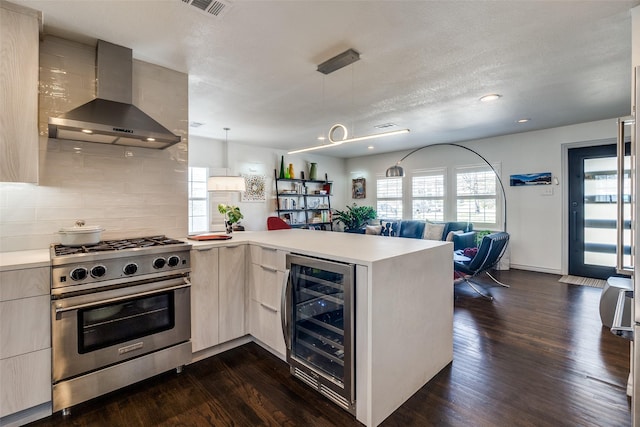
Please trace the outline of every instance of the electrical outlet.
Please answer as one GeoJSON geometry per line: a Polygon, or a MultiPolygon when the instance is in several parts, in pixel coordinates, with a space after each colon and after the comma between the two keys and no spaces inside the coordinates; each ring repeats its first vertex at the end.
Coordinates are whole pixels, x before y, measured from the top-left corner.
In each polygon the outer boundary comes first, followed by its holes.
{"type": "Polygon", "coordinates": [[[553,194],[553,187],[550,187],[550,186],[543,189],[541,195],[544,196],[552,196],[553,194]]]}

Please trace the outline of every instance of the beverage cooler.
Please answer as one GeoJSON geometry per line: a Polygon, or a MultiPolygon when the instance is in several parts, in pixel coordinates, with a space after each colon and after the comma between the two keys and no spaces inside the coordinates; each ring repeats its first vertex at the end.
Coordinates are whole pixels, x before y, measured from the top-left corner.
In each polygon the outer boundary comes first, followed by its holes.
{"type": "Polygon", "coordinates": [[[343,408],[355,414],[354,348],[354,291],[355,265],[305,256],[289,254],[287,258],[287,267],[290,275],[284,294],[282,315],[287,358],[292,374],[343,408]]]}

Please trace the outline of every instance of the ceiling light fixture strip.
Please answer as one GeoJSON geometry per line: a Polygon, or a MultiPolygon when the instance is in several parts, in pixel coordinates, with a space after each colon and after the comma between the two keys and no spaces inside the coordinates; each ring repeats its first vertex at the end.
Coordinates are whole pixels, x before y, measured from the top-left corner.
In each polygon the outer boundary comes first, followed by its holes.
{"type": "Polygon", "coordinates": [[[400,129],[402,130],[397,130],[375,134],[357,137],[349,138],[341,140],[334,141],[330,139],[331,143],[297,150],[289,151],[288,154],[294,154],[298,153],[311,151],[325,148],[334,147],[346,143],[350,142],[354,142],[394,135],[406,133],[411,131],[408,129],[400,129]]]}

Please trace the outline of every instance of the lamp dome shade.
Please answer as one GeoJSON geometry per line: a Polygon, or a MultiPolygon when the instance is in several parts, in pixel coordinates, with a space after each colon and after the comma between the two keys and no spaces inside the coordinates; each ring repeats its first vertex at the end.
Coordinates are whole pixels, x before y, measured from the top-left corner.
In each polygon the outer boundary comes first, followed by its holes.
{"type": "Polygon", "coordinates": [[[395,166],[389,167],[386,171],[386,177],[403,177],[404,175],[404,171],[402,167],[398,165],[393,165],[395,166]]]}

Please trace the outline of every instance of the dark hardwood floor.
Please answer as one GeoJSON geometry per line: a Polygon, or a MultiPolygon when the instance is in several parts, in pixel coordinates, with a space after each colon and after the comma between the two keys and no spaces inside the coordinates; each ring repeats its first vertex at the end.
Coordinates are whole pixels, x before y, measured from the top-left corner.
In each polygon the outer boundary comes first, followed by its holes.
{"type": "MultiPolygon", "coordinates": [[[[511,270],[497,273],[498,278],[512,287],[508,289],[492,286],[485,287],[495,296],[494,302],[481,298],[462,283],[456,286],[454,330],[454,361],[383,422],[382,426],[630,426],[630,403],[625,392],[629,366],[629,342],[613,335],[601,325],[598,308],[600,289],[558,283],[556,275],[511,270]]],[[[258,346],[251,343],[186,367],[182,374],[167,373],[72,408],[72,414],[65,419],[58,413],[31,426],[259,426],[360,426],[354,418],[290,376],[287,365],[258,346]]]]}

